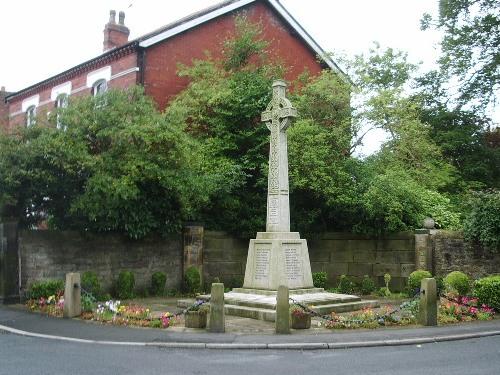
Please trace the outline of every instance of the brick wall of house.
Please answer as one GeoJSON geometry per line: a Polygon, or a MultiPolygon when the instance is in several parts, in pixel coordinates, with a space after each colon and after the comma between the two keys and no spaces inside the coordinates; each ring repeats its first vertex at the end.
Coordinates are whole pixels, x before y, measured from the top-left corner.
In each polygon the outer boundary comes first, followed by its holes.
{"type": "MultiPolygon", "coordinates": [[[[10,107],[9,112],[11,115],[9,125],[11,129],[17,126],[24,126],[25,118],[25,114],[21,113],[23,100],[37,94],[40,95],[40,104],[37,108],[37,115],[42,116],[46,114],[54,109],[55,101],[51,100],[51,92],[53,88],[70,81],[72,85],[72,91],[78,91],[71,94],[70,99],[81,96],[90,94],[91,88],[87,87],[87,75],[91,72],[107,66],[111,66],[111,76],[115,75],[133,68],[137,67],[137,57],[136,53],[132,53],[119,58],[111,62],[105,62],[95,65],[91,69],[85,70],[75,75],[71,79],[63,80],[56,80],[42,89],[30,93],[10,100],[10,107]],[[11,114],[17,114],[14,116],[11,114]]],[[[122,76],[113,79],[107,84],[111,88],[125,88],[136,84],[138,72],[134,71],[122,76]]]]}
{"type": "MultiPolygon", "coordinates": [[[[193,59],[206,59],[205,51],[210,51],[211,57],[221,57],[222,44],[234,31],[234,14],[228,14],[198,26],[191,30],[166,40],[147,49],[145,59],[144,83],[146,93],[152,96],[162,110],[173,97],[186,87],[188,80],[177,75],[177,69],[178,63],[190,65],[193,59]]],[[[256,3],[248,6],[244,11],[250,21],[255,22],[261,22],[263,29],[263,38],[270,42],[268,49],[278,62],[279,61],[288,69],[285,78],[289,80],[294,80],[306,69],[312,74],[318,74],[321,70],[321,65],[317,62],[316,57],[298,38],[292,34],[276,13],[263,3],[256,3]]]]}

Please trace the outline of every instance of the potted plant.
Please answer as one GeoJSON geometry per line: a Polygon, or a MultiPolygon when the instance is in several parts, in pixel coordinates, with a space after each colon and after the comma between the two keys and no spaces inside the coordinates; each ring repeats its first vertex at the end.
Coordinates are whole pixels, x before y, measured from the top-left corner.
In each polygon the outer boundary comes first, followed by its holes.
{"type": "Polygon", "coordinates": [[[311,326],[311,314],[298,305],[292,304],[290,308],[291,324],[291,328],[296,329],[309,329],[311,326]]]}
{"type": "Polygon", "coordinates": [[[203,302],[199,301],[187,311],[186,310],[185,317],[185,327],[190,328],[206,328],[207,324],[207,314],[210,308],[205,304],[200,304],[203,302]]]}

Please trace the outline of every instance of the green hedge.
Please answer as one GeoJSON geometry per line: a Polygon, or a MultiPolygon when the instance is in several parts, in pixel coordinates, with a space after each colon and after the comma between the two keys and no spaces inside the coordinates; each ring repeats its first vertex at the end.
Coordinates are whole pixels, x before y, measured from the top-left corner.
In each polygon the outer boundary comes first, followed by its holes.
{"type": "Polygon", "coordinates": [[[412,295],[418,289],[420,289],[422,279],[427,278],[431,278],[432,274],[428,271],[424,270],[417,270],[413,272],[409,275],[408,282],[408,292],[412,295]]]}
{"type": "Polygon", "coordinates": [[[462,272],[458,271],[453,271],[448,274],[444,279],[444,283],[447,290],[455,291],[461,296],[465,296],[469,293],[470,289],[470,285],[471,283],[470,279],[467,275],[462,272]]]}
{"type": "Polygon", "coordinates": [[[312,275],[313,283],[314,287],[319,288],[326,288],[327,280],[327,273],[325,272],[313,272],[312,275]]]}
{"type": "Polygon", "coordinates": [[[151,291],[152,295],[159,296],[163,295],[165,291],[166,278],[166,274],[162,272],[156,272],[152,274],[151,287],[151,291]]]}
{"type": "Polygon", "coordinates": [[[43,281],[33,283],[30,287],[28,291],[28,298],[33,299],[47,298],[50,296],[64,293],[65,283],[63,280],[49,280],[43,281]]]}
{"type": "Polygon", "coordinates": [[[135,278],[133,273],[130,271],[123,271],[119,274],[116,286],[116,291],[118,298],[123,299],[130,299],[134,297],[135,278]]]}

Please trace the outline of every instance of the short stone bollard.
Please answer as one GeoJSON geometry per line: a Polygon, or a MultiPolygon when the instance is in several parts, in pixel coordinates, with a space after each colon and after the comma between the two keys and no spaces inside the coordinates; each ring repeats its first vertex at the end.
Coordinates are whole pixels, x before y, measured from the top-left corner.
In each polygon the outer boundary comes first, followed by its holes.
{"type": "Polygon", "coordinates": [[[421,282],[420,295],[419,316],[419,320],[420,324],[427,326],[437,326],[437,295],[436,280],[433,278],[424,278],[421,282]]]}
{"type": "Polygon", "coordinates": [[[66,273],[66,282],[65,286],[64,299],[63,316],[66,318],[72,318],[81,314],[81,296],[80,273],[66,273]]]}
{"type": "Polygon", "coordinates": [[[210,309],[209,318],[209,331],[216,333],[225,333],[225,322],[224,299],[224,283],[213,283],[211,287],[210,309]]]}
{"type": "Polygon", "coordinates": [[[288,287],[284,286],[279,286],[277,293],[276,309],[275,324],[275,332],[278,334],[290,334],[290,323],[289,300],[289,291],[288,287]]]}

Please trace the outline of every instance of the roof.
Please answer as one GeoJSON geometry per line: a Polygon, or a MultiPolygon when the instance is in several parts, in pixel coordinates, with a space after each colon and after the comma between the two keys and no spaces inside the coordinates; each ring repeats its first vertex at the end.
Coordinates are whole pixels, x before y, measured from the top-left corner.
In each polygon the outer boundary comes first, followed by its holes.
{"type": "Polygon", "coordinates": [[[99,63],[103,60],[118,56],[124,52],[129,52],[138,48],[146,48],[161,42],[176,35],[216,18],[239,9],[256,2],[262,1],[270,5],[281,17],[297,34],[315,54],[319,56],[329,68],[339,73],[344,77],[349,79],[347,76],[331,58],[314,40],[285,8],[278,0],[226,0],[180,19],[133,40],[122,46],[109,51],[38,83],[11,94],[6,97],[7,101],[21,95],[40,88],[49,84],[53,81],[67,78],[75,73],[79,72],[99,63]]]}

